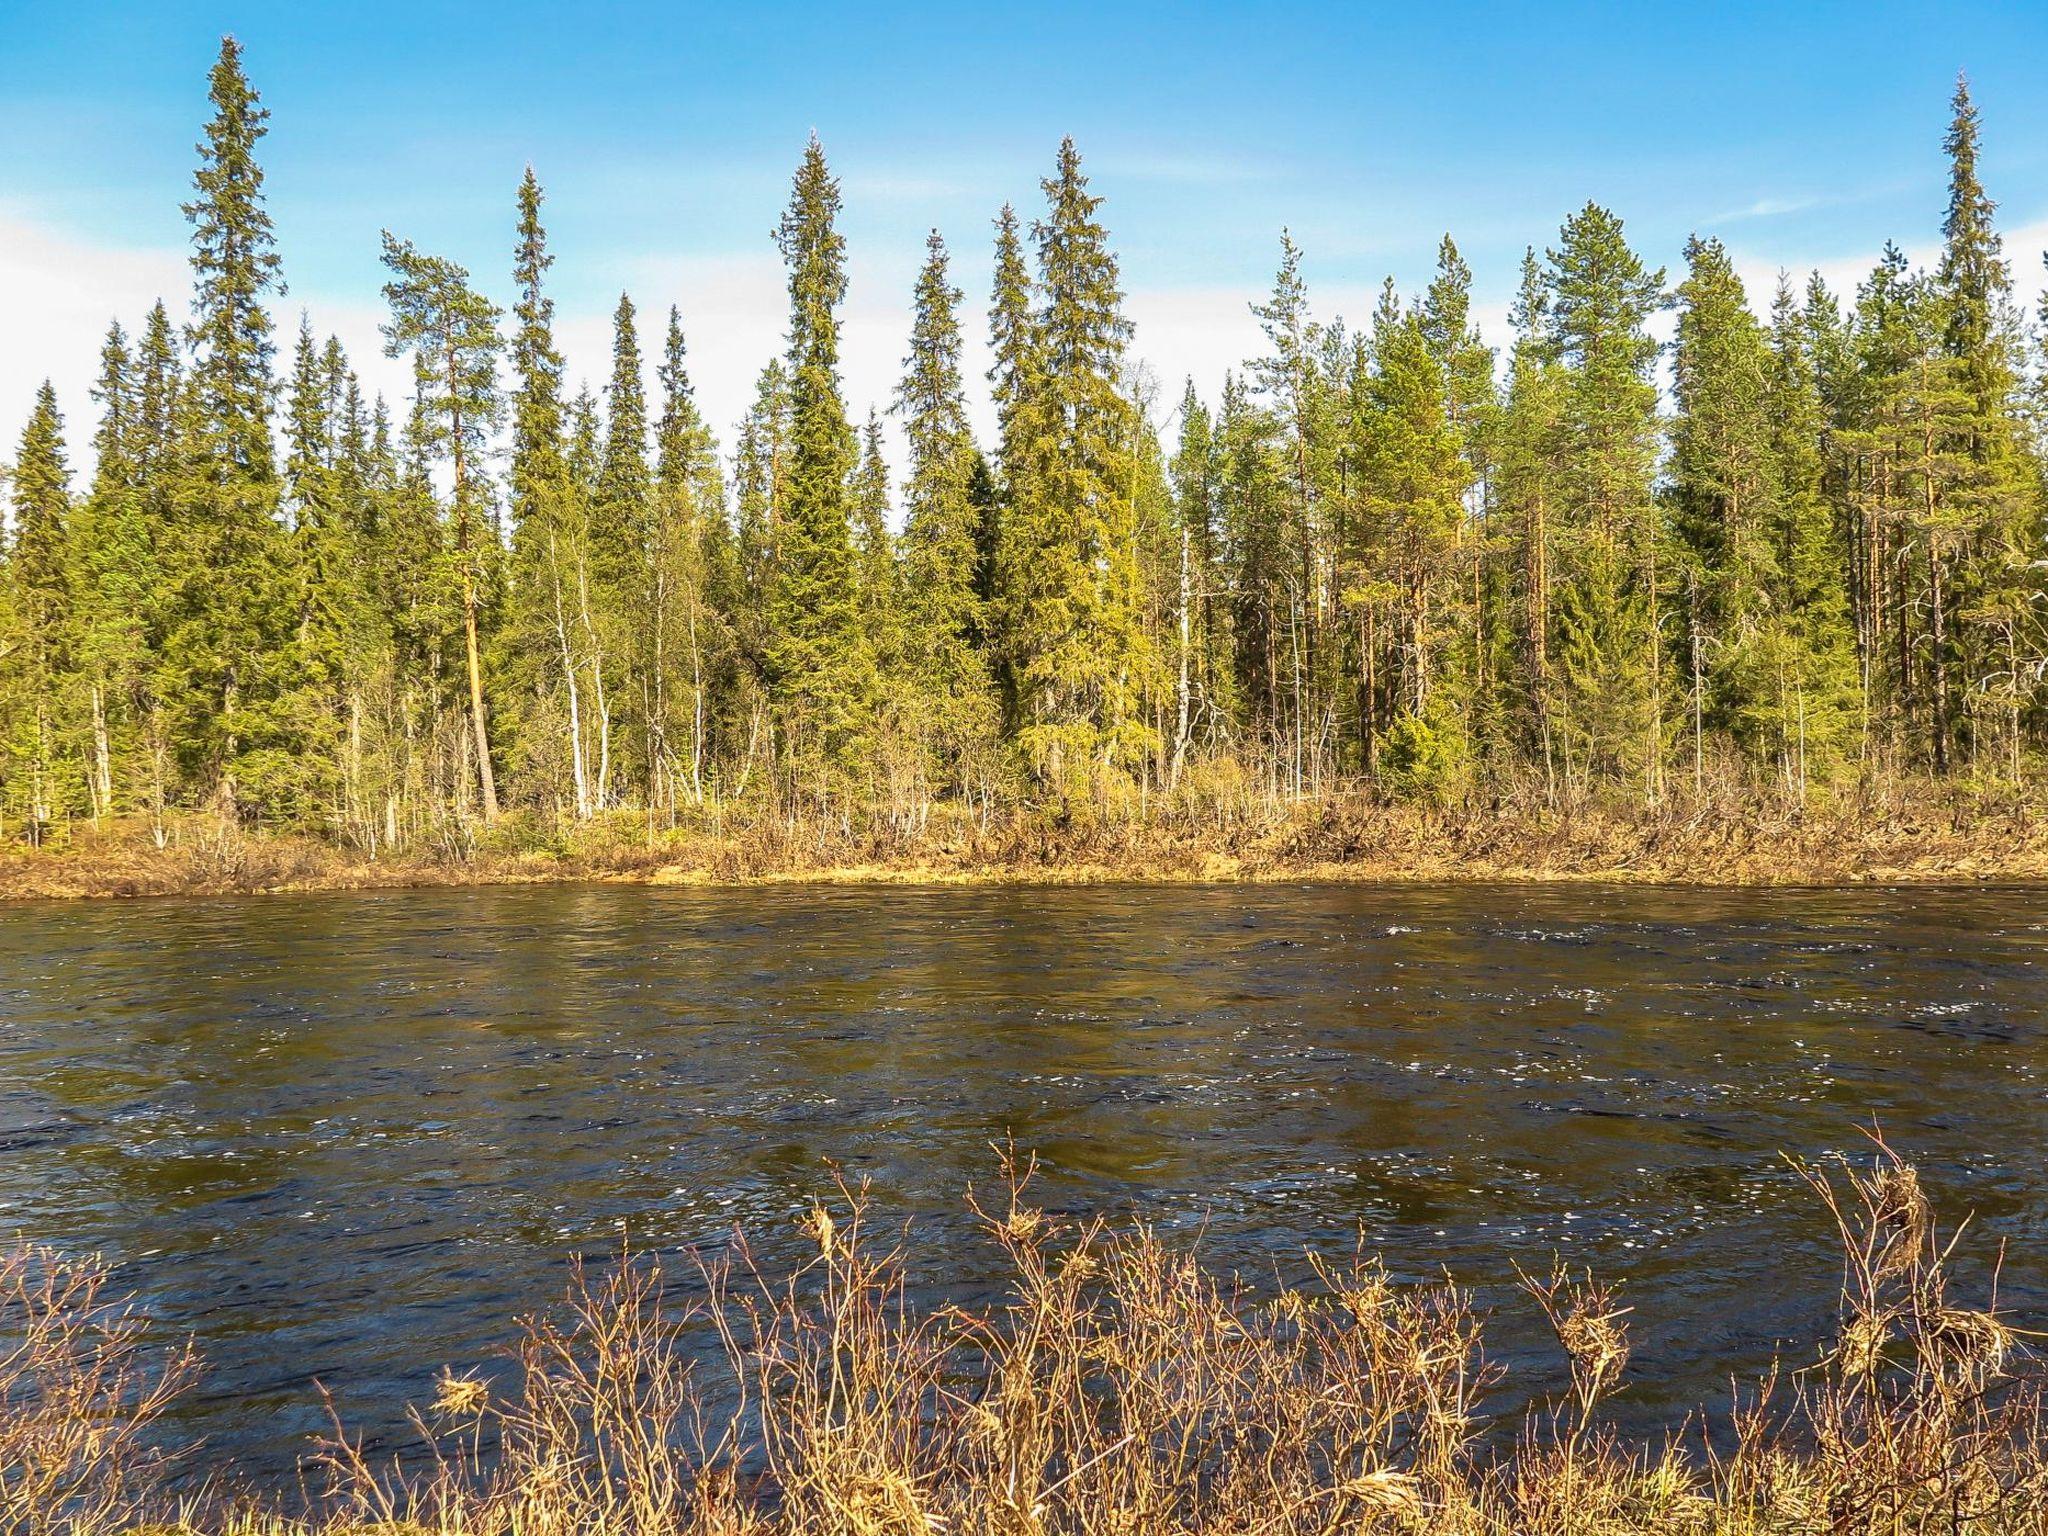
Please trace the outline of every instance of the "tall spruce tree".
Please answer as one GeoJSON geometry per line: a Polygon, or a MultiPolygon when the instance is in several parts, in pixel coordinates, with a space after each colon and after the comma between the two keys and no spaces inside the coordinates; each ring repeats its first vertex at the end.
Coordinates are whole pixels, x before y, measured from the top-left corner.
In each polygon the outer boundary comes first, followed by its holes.
{"type": "Polygon", "coordinates": [[[979,642],[985,627],[984,600],[977,581],[982,512],[974,494],[979,458],[969,425],[961,365],[963,346],[957,311],[963,295],[951,282],[947,247],[934,229],[916,286],[910,346],[892,408],[903,423],[909,459],[902,544],[906,659],[928,771],[940,782],[966,793],[984,773],[996,723],[990,671],[979,642]]]}
{"type": "Polygon", "coordinates": [[[787,480],[776,515],[775,570],[770,592],[768,654],[769,680],[780,709],[779,724],[794,780],[829,795],[845,775],[858,767],[868,742],[873,660],[860,619],[858,581],[854,560],[850,484],[857,451],[840,390],[838,309],[846,293],[844,238],[836,228],[841,195],[815,135],[805,150],[777,236],[788,270],[790,313],[788,356],[790,442],[787,480]]]}
{"type": "Polygon", "coordinates": [[[176,715],[174,727],[187,774],[230,814],[296,814],[296,742],[292,733],[294,587],[283,530],[271,430],[273,337],[265,296],[284,287],[256,151],[269,118],[243,71],[239,44],[225,37],[209,83],[213,115],[207,124],[186,216],[192,227],[193,319],[188,333],[193,355],[184,410],[186,472],[176,496],[173,579],[179,589],[166,650],[176,715]]]}
{"type": "MultiPolygon", "coordinates": [[[[1006,649],[1017,700],[1017,740],[1027,767],[1041,786],[1071,803],[1117,789],[1151,752],[1153,734],[1138,705],[1154,663],[1148,637],[1140,629],[1134,486],[1135,411],[1122,392],[1124,352],[1129,336],[1116,264],[1072,139],[1063,141],[1055,174],[1042,183],[1048,211],[1034,226],[1039,304],[1025,336],[1003,338],[997,366],[1016,391],[1004,427],[1005,503],[1000,526],[998,581],[1002,592],[1006,649]]],[[[998,316],[1014,284],[999,272],[998,316]]]]}
{"type": "Polygon", "coordinates": [[[2048,653],[2041,616],[2039,470],[2028,462],[2021,443],[2021,337],[2009,266],[1993,222],[1996,206],[1983,187],[1978,167],[1980,123],[1965,77],[1958,77],[1945,147],[1949,160],[1949,199],[1943,222],[1944,244],[1932,294],[1943,321],[1942,350],[1958,401],[1952,450],[1968,463],[1946,510],[1928,519],[1931,579],[1953,565],[1949,580],[1937,581],[1952,612],[1933,614],[1941,626],[1937,657],[1937,759],[1945,766],[1953,749],[1965,749],[1980,760],[1989,745],[2017,776],[2026,681],[2048,653]],[[1951,667],[1963,696],[1952,710],[1947,699],[1951,667]]]}
{"type": "Polygon", "coordinates": [[[680,311],[671,306],[659,372],[663,402],[655,429],[652,662],[645,684],[648,691],[650,806],[673,814],[679,791],[693,804],[703,804],[713,766],[713,726],[720,694],[730,690],[731,628],[719,600],[732,596],[737,560],[725,514],[723,485],[712,435],[700,415],[688,369],[680,311]],[[685,715],[680,730],[674,716],[685,715]]]}
{"type": "Polygon", "coordinates": [[[1659,350],[1646,323],[1664,304],[1663,269],[1650,270],[1628,245],[1620,219],[1591,202],[1565,224],[1559,247],[1547,253],[1546,343],[1562,366],[1562,424],[1569,446],[1559,487],[1562,498],[1554,645],[1567,771],[1582,782],[1593,776],[1634,776],[1653,800],[1661,792],[1665,719],[1660,557],[1665,542],[1653,487],[1658,449],[1657,390],[1652,370],[1659,350]]]}
{"type": "Polygon", "coordinates": [[[71,598],[69,547],[71,490],[62,423],[53,386],[46,380],[39,388],[16,454],[12,478],[13,535],[8,570],[13,626],[7,641],[10,687],[8,756],[17,788],[13,797],[31,842],[40,844],[72,810],[75,771],[66,739],[70,723],[63,708],[71,598]]]}

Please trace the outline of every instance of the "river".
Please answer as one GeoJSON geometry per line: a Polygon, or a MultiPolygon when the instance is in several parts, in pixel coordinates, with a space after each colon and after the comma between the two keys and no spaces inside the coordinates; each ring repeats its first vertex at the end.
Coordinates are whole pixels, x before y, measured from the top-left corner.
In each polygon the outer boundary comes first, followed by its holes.
{"type": "Polygon", "coordinates": [[[0,1233],[109,1254],[123,1283],[171,1330],[195,1334],[208,1371],[179,1425],[252,1474],[285,1475],[325,1420],[310,1383],[331,1389],[345,1418],[388,1446],[441,1363],[471,1365],[512,1340],[512,1319],[559,1296],[571,1255],[722,1243],[738,1222],[771,1260],[804,1242],[793,1219],[841,1168],[908,1228],[920,1294],[987,1295],[993,1256],[963,1210],[966,1186],[996,1177],[996,1140],[1036,1152],[1054,1208],[1142,1213],[1261,1283],[1302,1275],[1304,1249],[1346,1252],[1361,1229],[1403,1278],[1462,1277],[1502,1313],[1489,1339],[1528,1391],[1550,1378],[1509,1267],[1563,1257],[1624,1281],[1638,1346],[1624,1416],[1667,1423],[1826,1324],[1838,1273],[1813,1199],[1782,1155],[1862,1154],[1872,1122],[1919,1162],[1947,1218],[1973,1213],[1971,1252],[2004,1259],[2001,1299],[2034,1327],[2048,1314],[2048,890],[1686,891],[1646,887],[661,888],[566,886],[0,907],[0,1233]]]}

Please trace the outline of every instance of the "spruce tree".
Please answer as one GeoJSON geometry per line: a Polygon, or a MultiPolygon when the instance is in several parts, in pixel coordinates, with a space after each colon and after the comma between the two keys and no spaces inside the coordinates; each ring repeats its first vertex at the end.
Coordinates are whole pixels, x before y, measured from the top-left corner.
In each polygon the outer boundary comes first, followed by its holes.
{"type": "Polygon", "coordinates": [[[1114,258],[1071,138],[1062,144],[1055,174],[1042,183],[1048,211],[1033,227],[1040,301],[1027,340],[1013,337],[1006,346],[1017,389],[1003,437],[1007,490],[998,555],[1006,647],[1017,699],[1018,745],[1038,783],[1069,801],[1114,790],[1151,752],[1154,736],[1139,707],[1155,661],[1140,624],[1134,480],[1135,412],[1121,391],[1124,350],[1130,333],[1114,258]]]}
{"type": "Polygon", "coordinates": [[[1221,476],[1222,462],[1215,425],[1191,378],[1185,386],[1179,412],[1179,435],[1171,464],[1178,563],[1172,655],[1175,671],[1175,720],[1168,776],[1170,785],[1177,782],[1189,750],[1198,739],[1212,753],[1226,740],[1238,709],[1231,662],[1221,476]]]}
{"type": "Polygon", "coordinates": [[[39,387],[15,457],[12,479],[13,536],[8,567],[13,629],[7,648],[10,702],[8,751],[17,807],[31,842],[39,845],[71,809],[71,786],[76,777],[66,759],[68,721],[62,706],[71,600],[69,562],[70,480],[61,419],[53,387],[47,380],[39,387]]]}
{"type": "Polygon", "coordinates": [[[299,789],[310,805],[324,806],[337,826],[346,824],[340,732],[344,711],[358,679],[352,675],[357,632],[356,587],[359,553],[352,538],[343,477],[335,462],[336,423],[330,393],[330,370],[314,340],[309,321],[302,317],[287,394],[284,498],[295,578],[293,735],[299,749],[299,789]]]}
{"type": "Polygon", "coordinates": [[[659,372],[663,402],[655,430],[652,650],[648,687],[650,810],[661,804],[671,809],[679,784],[694,805],[703,803],[712,767],[713,725],[731,661],[730,625],[716,602],[736,581],[736,554],[730,537],[715,443],[699,412],[690,378],[680,312],[671,306],[659,372]],[[679,730],[673,716],[681,712],[686,722],[679,730]]]}
{"type": "Polygon", "coordinates": [[[1336,402],[1322,363],[1327,329],[1312,319],[1300,267],[1301,251],[1283,229],[1281,261],[1268,302],[1253,306],[1272,351],[1249,366],[1283,438],[1288,496],[1283,516],[1291,564],[1284,586],[1285,678],[1280,694],[1288,709],[1279,765],[1294,793],[1302,792],[1322,769],[1313,747],[1337,687],[1335,619],[1338,560],[1335,507],[1340,449],[1336,402]]]}
{"type": "Polygon", "coordinates": [[[100,377],[94,393],[102,412],[94,440],[96,467],[90,493],[75,505],[67,541],[71,669],[83,691],[88,805],[95,822],[133,805],[142,781],[140,722],[148,711],[152,627],[162,585],[144,504],[142,390],[125,332],[115,323],[102,350],[100,377]]]}
{"type": "Polygon", "coordinates": [[[1469,639],[1468,590],[1457,558],[1471,468],[1464,456],[1465,436],[1451,406],[1450,383],[1418,311],[1397,308],[1391,286],[1373,327],[1370,373],[1363,379],[1355,426],[1360,518],[1357,568],[1365,575],[1367,600],[1384,590],[1387,613],[1385,657],[1373,671],[1391,707],[1377,766],[1391,789],[1408,796],[1442,801],[1461,789],[1471,753],[1465,725],[1469,672],[1460,649],[1469,639]]]}
{"type": "Polygon", "coordinates": [[[297,606],[283,531],[270,423],[274,345],[265,295],[283,288],[257,151],[268,117],[242,68],[240,47],[232,37],[224,39],[208,90],[214,113],[206,127],[192,198],[183,209],[193,231],[194,310],[188,337],[194,354],[187,386],[183,483],[175,497],[175,614],[165,643],[175,702],[175,729],[187,773],[230,814],[298,814],[295,721],[289,702],[297,686],[290,645],[297,606]]]}
{"type": "Polygon", "coordinates": [[[1828,494],[1826,453],[1828,430],[1822,359],[1816,355],[1812,330],[1788,283],[1781,278],[1772,309],[1765,405],[1777,492],[1774,522],[1766,534],[1772,550],[1769,578],[1771,713],[1776,755],[1790,796],[1803,802],[1811,779],[1826,776],[1852,745],[1860,718],[1854,645],[1845,582],[1850,555],[1828,494]]]}
{"type": "Polygon", "coordinates": [[[1646,329],[1649,317],[1664,305],[1663,271],[1648,269],[1627,243],[1620,219],[1591,202],[1565,223],[1560,246],[1548,253],[1546,341],[1563,368],[1563,427],[1571,450],[1563,465],[1561,551],[1568,566],[1556,589],[1556,651],[1570,772],[1580,776],[1636,776],[1653,800],[1661,790],[1664,718],[1659,559],[1664,541],[1653,487],[1658,447],[1657,393],[1652,371],[1659,347],[1646,329]]]}
{"type": "Polygon", "coordinates": [[[963,295],[951,282],[947,249],[936,229],[928,236],[926,261],[917,280],[910,348],[892,408],[903,422],[909,459],[902,544],[906,663],[931,773],[964,792],[982,771],[995,726],[991,677],[979,642],[985,625],[984,602],[977,581],[982,512],[974,494],[979,458],[968,422],[961,366],[962,340],[957,311],[963,295]]]}
{"type": "MultiPolygon", "coordinates": [[[[1977,755],[1994,739],[2009,770],[2017,776],[2027,675],[2044,652],[2040,599],[2043,586],[2035,560],[2040,537],[2041,483],[2038,466],[2028,462],[2021,441],[2020,331],[2009,270],[1993,220],[1996,209],[1978,175],[1980,121],[1965,78],[1958,76],[1946,149],[1949,160],[1949,199],[1943,222],[1944,245],[1931,296],[1941,309],[1942,353],[1961,399],[1952,451],[1965,457],[1970,469],[1955,487],[1951,508],[1928,525],[1938,548],[1934,573],[1953,544],[1954,580],[1944,585],[1951,612],[1940,614],[1943,653],[1936,657],[1939,733],[1977,755]],[[1953,712],[1946,703],[1951,667],[1964,696],[1953,712]]],[[[1937,756],[1945,765],[1951,744],[1937,740],[1937,756]]]]}
{"type": "Polygon", "coordinates": [[[1670,497],[1677,548],[1672,574],[1676,597],[1683,607],[1684,639],[1679,648],[1688,682],[1692,771],[1697,785],[1704,776],[1707,730],[1728,731],[1741,751],[1755,757],[1775,713],[1770,598],[1777,580],[1775,531],[1780,523],[1778,465],[1771,438],[1766,390],[1771,368],[1769,345],[1725,249],[1718,240],[1695,237],[1687,245],[1688,276],[1676,291],[1680,307],[1675,354],[1670,497]]]}
{"type": "Polygon", "coordinates": [[[518,188],[513,276],[517,291],[510,351],[514,383],[509,485],[512,526],[512,578],[504,643],[519,686],[511,722],[516,760],[536,796],[566,802],[578,820],[591,816],[596,806],[593,701],[598,658],[583,620],[592,587],[589,501],[569,469],[563,384],[564,365],[553,332],[554,304],[545,287],[552,261],[540,215],[545,195],[530,165],[518,188]]]}
{"type": "Polygon", "coordinates": [[[600,808],[613,803],[613,715],[628,699],[636,703],[643,763],[653,728],[646,712],[650,696],[643,682],[651,660],[647,647],[652,637],[651,474],[647,456],[648,418],[635,311],[629,296],[622,294],[614,314],[613,368],[606,390],[605,430],[590,517],[593,584],[583,603],[583,621],[596,660],[594,697],[600,729],[595,795],[600,808]]]}
{"type": "Polygon", "coordinates": [[[850,481],[855,465],[855,442],[840,392],[838,308],[846,293],[844,240],[835,226],[841,195],[815,135],[805,150],[777,236],[788,270],[790,325],[788,350],[790,441],[787,481],[777,515],[767,661],[793,777],[831,795],[837,779],[858,766],[867,741],[873,662],[862,628],[852,539],[850,481]]]}
{"type": "Polygon", "coordinates": [[[1511,632],[1522,738],[1516,743],[1543,765],[1546,792],[1555,788],[1562,741],[1556,713],[1560,692],[1553,662],[1557,552],[1568,441],[1565,426],[1562,369],[1552,350],[1548,334],[1548,298],[1540,265],[1532,248],[1525,252],[1518,296],[1511,317],[1515,333],[1505,398],[1493,451],[1495,500],[1515,549],[1511,632]]]}

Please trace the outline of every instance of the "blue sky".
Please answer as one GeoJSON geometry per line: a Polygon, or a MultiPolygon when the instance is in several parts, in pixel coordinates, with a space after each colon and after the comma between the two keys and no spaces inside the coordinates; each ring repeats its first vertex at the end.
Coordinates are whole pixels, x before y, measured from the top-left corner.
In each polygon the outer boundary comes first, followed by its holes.
{"type": "Polygon", "coordinates": [[[564,334],[575,371],[602,376],[607,313],[622,287],[648,312],[681,305],[708,414],[728,435],[754,372],[779,343],[780,279],[769,234],[806,133],[818,130],[844,186],[853,289],[848,308],[847,391],[857,410],[884,396],[902,352],[908,296],[927,228],[938,225],[956,249],[956,277],[977,307],[986,290],[988,220],[1006,198],[1029,210],[1061,134],[1078,139],[1121,255],[1143,355],[1175,398],[1188,370],[1212,393],[1222,368],[1258,343],[1246,306],[1269,282],[1281,226],[1293,227],[1319,310],[1364,315],[1382,275],[1418,287],[1447,229],[1477,269],[1482,318],[1498,325],[1521,253],[1590,196],[1615,208],[1648,258],[1676,269],[1688,231],[1719,232],[1758,286],[1782,265],[1851,281],[1889,236],[1918,254],[1938,236],[1947,98],[1957,69],[1969,70],[1986,120],[1985,170],[2025,294],[2040,289],[2048,199],[2048,5],[1325,5],[741,6],[188,3],[118,6],[0,0],[0,431],[10,438],[37,378],[54,375],[78,430],[97,335],[115,312],[131,320],[159,289],[180,300],[184,196],[217,37],[232,30],[273,116],[265,157],[290,291],[278,311],[342,333],[372,379],[398,388],[399,370],[374,358],[380,227],[464,262],[504,299],[513,190],[529,159],[547,187],[564,334]]]}

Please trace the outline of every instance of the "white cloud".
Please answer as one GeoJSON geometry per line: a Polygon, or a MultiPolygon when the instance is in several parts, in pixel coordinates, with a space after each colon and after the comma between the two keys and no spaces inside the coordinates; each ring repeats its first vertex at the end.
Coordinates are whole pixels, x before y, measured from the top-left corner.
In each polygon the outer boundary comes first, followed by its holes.
{"type": "MultiPolygon", "coordinates": [[[[38,383],[47,375],[57,387],[75,465],[83,472],[96,408],[89,395],[106,324],[117,316],[132,332],[160,295],[183,321],[189,282],[183,249],[120,246],[86,240],[0,204],[0,459],[9,455],[38,383]]],[[[638,309],[651,394],[669,303],[681,306],[699,404],[728,452],[762,364],[783,346],[787,301],[780,259],[767,246],[745,254],[641,257],[621,264],[638,309]]],[[[1264,286],[1148,286],[1136,283],[1127,302],[1136,329],[1132,360],[1150,371],[1156,390],[1154,417],[1167,426],[1188,376],[1213,406],[1224,373],[1263,353],[1266,344],[1249,306],[1265,297],[1264,286]]],[[[856,421],[873,405],[885,411],[901,369],[911,321],[910,294],[923,253],[921,246],[854,255],[842,345],[845,395],[856,421]]],[[[274,303],[283,367],[303,307],[319,335],[338,334],[369,392],[383,391],[399,416],[411,381],[409,364],[382,356],[382,308],[373,295],[344,296],[296,290],[274,303]]],[[[600,390],[610,372],[611,306],[602,304],[561,307],[557,326],[572,389],[583,380],[600,390]]],[[[994,432],[986,390],[982,274],[973,255],[958,256],[954,280],[964,289],[965,365],[973,422],[986,442],[994,432]]],[[[2048,245],[2048,219],[2008,229],[2004,239],[2021,298],[2029,307],[2043,277],[2040,252],[2048,245]]],[[[1875,250],[1786,263],[1797,285],[1815,268],[1847,300],[1875,262],[1875,250]]],[[[1364,323],[1377,299],[1377,286],[1311,284],[1317,315],[1364,323]]],[[[1769,305],[1780,264],[1733,241],[1736,265],[1760,311],[1769,305]]],[[[1475,294],[1474,319],[1488,343],[1503,350],[1509,341],[1505,293],[1475,294]]],[[[1939,257],[1937,243],[1908,246],[1908,260],[1924,266],[1939,257]]],[[[901,435],[885,414],[892,460],[900,476],[901,435]]]]}
{"type": "Polygon", "coordinates": [[[0,208],[0,458],[10,458],[39,384],[47,377],[56,389],[74,453],[88,440],[96,410],[88,394],[97,375],[98,353],[109,322],[117,318],[132,332],[160,296],[181,311],[185,277],[182,251],[109,247],[62,236],[13,209],[0,208]]]}

